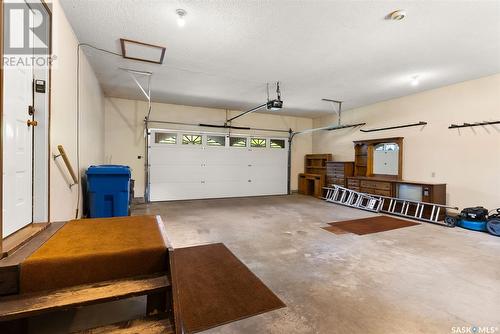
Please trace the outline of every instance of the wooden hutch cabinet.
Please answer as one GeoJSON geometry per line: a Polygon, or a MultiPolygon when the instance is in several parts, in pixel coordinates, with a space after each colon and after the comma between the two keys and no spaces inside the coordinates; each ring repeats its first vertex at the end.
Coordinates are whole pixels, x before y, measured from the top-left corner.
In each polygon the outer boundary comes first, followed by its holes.
{"type": "Polygon", "coordinates": [[[309,154],[305,156],[304,163],[304,173],[299,174],[298,179],[298,192],[301,194],[314,196],[318,198],[322,197],[323,188],[326,184],[327,162],[332,160],[332,154],[309,154]]]}

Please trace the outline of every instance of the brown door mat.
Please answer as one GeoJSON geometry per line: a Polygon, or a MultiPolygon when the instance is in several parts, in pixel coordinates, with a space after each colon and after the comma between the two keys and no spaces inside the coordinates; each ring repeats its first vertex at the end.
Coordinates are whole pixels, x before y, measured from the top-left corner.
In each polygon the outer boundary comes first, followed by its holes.
{"type": "Polygon", "coordinates": [[[350,232],[346,231],[339,227],[335,226],[330,226],[326,227],[323,227],[321,228],[332,233],[339,235],[346,234],[350,234],[350,232]]]}
{"type": "Polygon", "coordinates": [[[361,235],[376,233],[400,228],[413,226],[421,224],[413,222],[392,217],[383,215],[380,216],[372,217],[368,218],[344,221],[336,222],[329,223],[330,225],[345,231],[361,235]]]}
{"type": "Polygon", "coordinates": [[[222,243],[174,249],[174,280],[178,297],[179,313],[185,333],[193,333],[280,308],[286,305],[222,243]]]}

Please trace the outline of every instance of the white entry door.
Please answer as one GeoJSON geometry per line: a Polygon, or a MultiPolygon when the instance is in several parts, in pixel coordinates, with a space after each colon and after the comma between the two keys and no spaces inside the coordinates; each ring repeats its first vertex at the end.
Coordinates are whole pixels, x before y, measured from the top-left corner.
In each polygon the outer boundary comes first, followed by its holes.
{"type": "MultiPolygon", "coordinates": [[[[2,234],[4,238],[32,222],[32,185],[33,126],[28,126],[27,121],[33,117],[29,115],[29,108],[33,103],[33,68],[26,66],[4,68],[3,91],[3,148],[3,220],[3,229],[2,234]]],[[[23,31],[18,32],[11,29],[10,34],[23,33],[23,31]]]]}
{"type": "Polygon", "coordinates": [[[151,134],[149,153],[150,172],[149,177],[150,201],[160,201],[251,196],[276,195],[287,194],[287,186],[288,144],[286,138],[252,137],[236,135],[232,137],[227,137],[223,134],[215,134],[153,130],[151,134]]]}

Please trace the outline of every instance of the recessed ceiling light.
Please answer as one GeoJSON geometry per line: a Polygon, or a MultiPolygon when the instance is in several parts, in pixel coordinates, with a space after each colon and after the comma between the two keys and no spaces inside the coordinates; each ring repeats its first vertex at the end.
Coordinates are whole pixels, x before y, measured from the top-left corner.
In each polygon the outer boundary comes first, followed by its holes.
{"type": "Polygon", "coordinates": [[[420,76],[417,75],[413,76],[411,81],[411,85],[415,87],[419,85],[420,81],[419,83],[419,77],[420,76]]]}
{"type": "Polygon", "coordinates": [[[397,10],[393,12],[391,12],[388,16],[388,18],[395,21],[399,21],[403,20],[406,16],[407,14],[405,10],[397,10]]]}
{"type": "Polygon", "coordinates": [[[185,17],[187,14],[187,12],[183,9],[177,9],[176,12],[177,16],[178,14],[177,22],[180,27],[183,27],[185,24],[185,17]]]}

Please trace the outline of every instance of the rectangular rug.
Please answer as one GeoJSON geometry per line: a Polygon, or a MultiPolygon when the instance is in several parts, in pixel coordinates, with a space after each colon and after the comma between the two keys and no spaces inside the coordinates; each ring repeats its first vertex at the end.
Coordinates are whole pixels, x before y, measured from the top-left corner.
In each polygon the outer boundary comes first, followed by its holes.
{"type": "Polygon", "coordinates": [[[177,304],[184,329],[186,333],[193,333],[280,308],[285,307],[284,303],[230,251],[223,243],[205,245],[174,249],[174,277],[178,299],[177,304]]]}
{"type": "Polygon", "coordinates": [[[400,219],[389,216],[382,215],[380,216],[372,217],[368,218],[344,221],[328,223],[338,229],[359,235],[363,235],[381,232],[391,230],[407,227],[418,225],[420,225],[419,223],[400,219]]]}
{"type": "Polygon", "coordinates": [[[344,230],[339,227],[335,226],[329,226],[327,227],[323,227],[321,228],[327,231],[328,231],[337,235],[350,234],[350,232],[344,230]]]}

